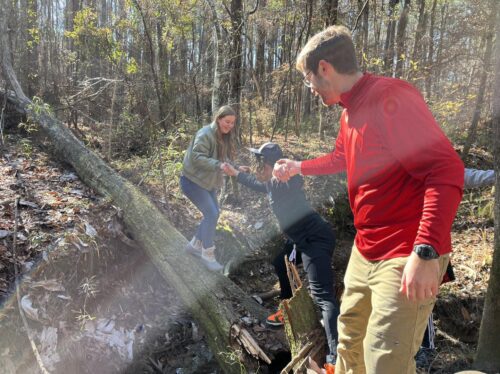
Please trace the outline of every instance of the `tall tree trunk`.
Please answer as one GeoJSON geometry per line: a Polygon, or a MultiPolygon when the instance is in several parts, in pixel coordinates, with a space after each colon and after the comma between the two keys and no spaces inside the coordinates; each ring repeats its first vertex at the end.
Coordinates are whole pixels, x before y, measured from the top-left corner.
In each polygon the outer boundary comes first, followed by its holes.
{"type": "Polygon", "coordinates": [[[392,76],[393,65],[394,55],[394,44],[395,34],[396,22],[394,18],[394,11],[395,7],[399,2],[399,0],[389,0],[389,4],[388,15],[389,20],[387,26],[386,39],[384,49],[384,67],[386,74],[392,76]]]}
{"type": "Polygon", "coordinates": [[[224,70],[224,46],[226,42],[223,38],[221,27],[214,0],[205,0],[210,9],[211,17],[212,15],[213,37],[215,46],[213,59],[214,61],[212,101],[211,100],[212,112],[213,114],[222,104],[227,102],[227,92],[226,87],[227,81],[221,72],[224,70]]]}
{"type": "Polygon", "coordinates": [[[429,41],[428,46],[428,50],[425,67],[426,79],[425,78],[426,97],[427,101],[431,99],[432,91],[432,68],[434,57],[434,42],[435,20],[435,15],[437,0],[433,0],[430,16],[429,41]]]}
{"type": "Polygon", "coordinates": [[[338,20],[338,14],[339,0],[327,0],[323,2],[324,6],[323,8],[324,22],[324,26],[326,27],[328,26],[337,24],[338,20]]]}
{"type": "Polygon", "coordinates": [[[142,21],[149,51],[150,60],[149,63],[154,84],[154,89],[156,94],[158,106],[158,115],[157,122],[161,122],[162,126],[166,131],[168,128],[168,123],[164,121],[166,114],[163,103],[163,95],[158,72],[157,55],[156,50],[147,17],[141,5],[138,0],[132,0],[134,5],[138,11],[142,21]]]}
{"type": "Polygon", "coordinates": [[[438,46],[436,54],[435,67],[433,70],[435,77],[433,83],[435,95],[440,95],[443,93],[438,90],[440,83],[441,75],[443,63],[442,63],[444,43],[446,32],[446,28],[448,16],[448,3],[444,3],[441,8],[441,19],[439,35],[440,35],[438,46]]]}
{"type": "Polygon", "coordinates": [[[368,44],[368,28],[369,6],[369,0],[358,0],[358,7],[357,12],[358,12],[355,24],[353,29],[359,29],[356,33],[356,42],[355,42],[358,55],[358,60],[360,63],[360,67],[363,69],[366,63],[366,55],[368,44]]]}
{"type": "Polygon", "coordinates": [[[395,75],[397,78],[401,78],[403,75],[403,68],[404,62],[407,58],[405,51],[405,47],[406,29],[408,22],[408,16],[410,9],[410,0],[404,0],[404,4],[400,16],[397,29],[397,35],[396,40],[397,44],[396,61],[397,59],[395,75]]]}
{"type": "Polygon", "coordinates": [[[256,62],[255,72],[256,80],[255,84],[258,88],[258,93],[263,103],[266,97],[266,92],[265,55],[265,48],[267,36],[266,28],[263,20],[262,23],[257,25],[257,39],[256,62]]]}
{"type": "Polygon", "coordinates": [[[231,5],[230,9],[231,15],[231,48],[229,53],[230,77],[230,102],[237,114],[237,121],[235,128],[238,141],[241,145],[240,116],[240,109],[242,78],[241,70],[242,68],[242,33],[244,24],[243,11],[243,5],[242,0],[231,0],[231,5]]]}
{"type": "MultiPolygon", "coordinates": [[[[500,117],[500,23],[497,19],[496,28],[496,49],[495,78],[493,100],[493,116],[492,120],[493,132],[495,134],[494,149],[495,168],[496,178],[495,199],[495,234],[493,259],[488,287],[486,294],[482,319],[479,334],[478,346],[474,366],[481,370],[491,372],[500,372],[500,346],[499,342],[500,332],[500,228],[500,117]]],[[[496,6],[496,0],[492,0],[492,6],[495,10],[496,6]]]]}
{"type": "Polygon", "coordinates": [[[424,34],[425,28],[425,21],[426,19],[425,14],[425,10],[426,0],[419,0],[419,6],[417,26],[411,58],[412,64],[409,71],[408,75],[408,79],[412,80],[416,75],[421,66],[422,61],[420,59],[422,47],[422,39],[424,34]]]}
{"type": "Polygon", "coordinates": [[[489,17],[488,26],[486,30],[486,46],[483,59],[484,63],[482,72],[474,110],[472,120],[469,128],[467,137],[462,154],[462,159],[465,160],[468,156],[470,149],[476,138],[477,127],[481,116],[481,110],[483,106],[488,76],[490,71],[493,46],[493,38],[495,30],[495,24],[497,9],[497,0],[492,0],[493,2],[491,12],[489,17]]]}

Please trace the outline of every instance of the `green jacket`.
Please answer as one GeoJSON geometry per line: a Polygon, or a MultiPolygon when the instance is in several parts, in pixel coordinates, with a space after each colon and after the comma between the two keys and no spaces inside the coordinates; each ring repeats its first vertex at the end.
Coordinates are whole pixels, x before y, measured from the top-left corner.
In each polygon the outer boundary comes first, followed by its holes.
{"type": "Polygon", "coordinates": [[[188,148],[184,157],[182,174],[187,178],[201,187],[210,191],[214,190],[220,186],[222,181],[222,172],[220,168],[221,161],[217,160],[217,144],[216,137],[217,125],[215,122],[203,127],[197,132],[195,137],[188,148]]]}

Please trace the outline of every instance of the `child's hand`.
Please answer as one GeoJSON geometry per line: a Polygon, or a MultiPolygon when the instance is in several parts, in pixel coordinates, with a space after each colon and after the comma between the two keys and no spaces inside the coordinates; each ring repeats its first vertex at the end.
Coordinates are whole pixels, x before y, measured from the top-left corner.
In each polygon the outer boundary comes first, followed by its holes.
{"type": "Polygon", "coordinates": [[[239,166],[238,169],[238,171],[246,173],[250,173],[251,169],[249,166],[239,166]]]}
{"type": "Polygon", "coordinates": [[[229,176],[237,176],[239,172],[239,171],[234,168],[231,164],[227,163],[223,163],[222,165],[222,169],[225,174],[229,176]]]}

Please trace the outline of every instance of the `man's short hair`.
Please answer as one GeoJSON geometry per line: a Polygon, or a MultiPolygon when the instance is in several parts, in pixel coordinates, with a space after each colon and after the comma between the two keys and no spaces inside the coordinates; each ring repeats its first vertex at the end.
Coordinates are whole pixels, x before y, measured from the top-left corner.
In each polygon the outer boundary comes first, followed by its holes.
{"type": "Polygon", "coordinates": [[[345,26],[331,26],[311,37],[301,51],[297,59],[296,68],[302,72],[311,71],[316,75],[320,60],[324,60],[330,63],[339,74],[352,74],[358,72],[359,68],[356,56],[355,50],[350,31],[345,26]]]}

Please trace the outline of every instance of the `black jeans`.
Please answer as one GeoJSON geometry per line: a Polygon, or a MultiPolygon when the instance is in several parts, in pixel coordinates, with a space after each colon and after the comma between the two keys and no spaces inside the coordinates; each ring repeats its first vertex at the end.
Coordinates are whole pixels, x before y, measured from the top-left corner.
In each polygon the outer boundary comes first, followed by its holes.
{"type": "MultiPolygon", "coordinates": [[[[303,265],[308,277],[311,293],[316,303],[321,309],[325,331],[328,343],[329,353],[336,356],[336,348],[338,339],[337,326],[337,320],[339,313],[339,306],[334,294],[334,274],[331,265],[332,256],[335,245],[335,235],[329,224],[317,214],[310,214],[285,232],[297,246],[303,265]]],[[[287,298],[292,297],[283,256],[292,252],[293,244],[287,243],[282,252],[272,261],[279,278],[281,289],[281,296],[287,298]]]]}

